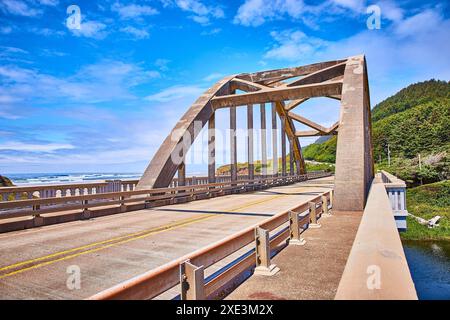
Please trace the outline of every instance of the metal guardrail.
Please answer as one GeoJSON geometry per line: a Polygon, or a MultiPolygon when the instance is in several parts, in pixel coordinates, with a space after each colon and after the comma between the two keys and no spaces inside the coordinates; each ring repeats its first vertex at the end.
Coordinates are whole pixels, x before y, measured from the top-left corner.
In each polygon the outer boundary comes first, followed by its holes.
{"type": "Polygon", "coordinates": [[[242,180],[218,183],[183,186],[173,188],[162,188],[145,190],[123,191],[61,197],[47,198],[35,198],[31,199],[0,202],[0,220],[28,216],[39,216],[42,214],[71,210],[83,210],[86,215],[89,213],[89,209],[105,206],[117,205],[122,206],[123,211],[126,211],[125,205],[131,203],[144,202],[148,204],[160,200],[173,200],[179,198],[188,198],[184,200],[195,200],[195,197],[216,196],[226,192],[255,190],[259,188],[267,188],[276,185],[287,183],[292,183],[329,175],[329,174],[321,172],[308,175],[290,176],[270,178],[262,178],[251,180],[242,180]]]}
{"type": "Polygon", "coordinates": [[[328,192],[289,210],[276,215],[208,246],[186,255],[99,293],[88,299],[95,300],[124,299],[151,299],[180,284],[180,294],[182,299],[214,299],[218,297],[223,289],[227,288],[232,280],[238,277],[253,267],[270,273],[273,269],[270,259],[271,253],[288,240],[294,243],[302,243],[301,231],[306,229],[310,223],[316,223],[323,213],[328,213],[332,205],[332,192],[328,192]],[[255,247],[242,255],[212,277],[205,278],[204,270],[225,258],[247,246],[253,242],[255,247]],[[287,222],[288,226],[282,228],[287,222]]]}
{"type": "MultiPolygon", "coordinates": [[[[102,182],[65,183],[63,184],[47,184],[27,186],[0,187],[0,202],[40,198],[42,199],[47,198],[78,196],[97,194],[116,192],[125,192],[134,190],[139,180],[136,179],[132,180],[106,180],[102,182]]],[[[193,176],[185,178],[185,185],[187,186],[208,184],[209,181],[208,176],[193,176]]],[[[231,182],[231,175],[219,175],[215,177],[216,183],[220,183],[231,182]]],[[[179,178],[174,178],[169,187],[179,187],[179,178]]],[[[269,175],[263,176],[259,175],[255,175],[255,179],[280,177],[276,175],[269,175]]],[[[312,179],[316,175],[323,174],[323,171],[307,173],[312,179]]],[[[240,175],[237,180],[249,180],[248,175],[240,175]]]]}
{"type": "Polygon", "coordinates": [[[391,205],[398,230],[401,231],[406,231],[407,227],[407,222],[406,217],[408,216],[408,212],[406,206],[406,185],[404,181],[385,171],[381,171],[380,175],[386,189],[391,205]]]}

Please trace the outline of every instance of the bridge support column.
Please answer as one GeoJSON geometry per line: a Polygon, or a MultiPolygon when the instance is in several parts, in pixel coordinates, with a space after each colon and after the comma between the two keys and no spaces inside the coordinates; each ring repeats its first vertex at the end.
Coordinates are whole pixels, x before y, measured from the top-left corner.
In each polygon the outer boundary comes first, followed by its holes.
{"type": "Polygon", "coordinates": [[[198,267],[190,263],[189,259],[180,265],[180,273],[181,295],[181,300],[201,300],[205,299],[204,290],[204,267],[202,266],[198,267]]]}
{"type": "Polygon", "coordinates": [[[322,203],[322,213],[325,215],[329,216],[328,205],[328,199],[326,195],[322,195],[321,197],[322,203]]]}
{"type": "Polygon", "coordinates": [[[215,113],[212,113],[212,114],[208,122],[208,183],[215,183],[216,181],[215,173],[216,169],[215,154],[215,113]]]}
{"type": "Polygon", "coordinates": [[[256,260],[256,267],[254,273],[256,275],[260,275],[271,276],[275,274],[280,270],[275,264],[271,264],[270,257],[270,250],[269,231],[258,227],[255,230],[255,238],[256,260]]]}
{"type": "Polygon", "coordinates": [[[318,224],[317,213],[316,202],[309,202],[309,206],[310,220],[309,228],[320,228],[321,226],[319,222],[318,224]]]}
{"type": "Polygon", "coordinates": [[[294,174],[294,155],[293,146],[293,142],[291,138],[289,138],[289,148],[290,166],[290,173],[289,173],[292,177],[294,174]]]}
{"type": "Polygon", "coordinates": [[[248,164],[248,179],[253,181],[254,177],[254,142],[253,121],[253,106],[254,105],[250,104],[247,107],[247,124],[248,132],[247,130],[248,138],[247,136],[248,146],[248,152],[247,156],[248,164]]]}
{"type": "Polygon", "coordinates": [[[234,106],[230,107],[230,163],[231,181],[236,181],[237,179],[237,149],[236,128],[236,108],[237,107],[234,106]]]}
{"type": "Polygon", "coordinates": [[[284,117],[281,117],[281,147],[282,167],[282,176],[286,176],[287,175],[286,164],[286,138],[285,125],[285,121],[284,117]]]}
{"type": "Polygon", "coordinates": [[[373,163],[373,157],[371,133],[370,101],[366,65],[364,56],[356,56],[349,58],[346,64],[344,73],[341,103],[340,120],[337,143],[336,160],[335,187],[334,212],[339,211],[363,211],[368,191],[374,174],[373,163]]]}
{"type": "Polygon", "coordinates": [[[184,161],[179,165],[178,170],[178,185],[181,186],[185,186],[186,184],[186,169],[184,161]]]}
{"type": "Polygon", "coordinates": [[[297,212],[291,211],[289,211],[289,215],[290,233],[290,237],[289,244],[292,245],[304,245],[306,244],[306,240],[302,238],[301,237],[299,220],[299,216],[297,212]]]}
{"type": "Polygon", "coordinates": [[[263,177],[267,176],[267,151],[266,122],[266,116],[265,103],[261,103],[260,105],[260,109],[261,131],[261,170],[261,174],[263,177]]]}
{"type": "Polygon", "coordinates": [[[278,147],[277,126],[277,117],[276,104],[274,101],[272,104],[272,146],[273,170],[273,175],[276,176],[278,175],[278,147]]]}

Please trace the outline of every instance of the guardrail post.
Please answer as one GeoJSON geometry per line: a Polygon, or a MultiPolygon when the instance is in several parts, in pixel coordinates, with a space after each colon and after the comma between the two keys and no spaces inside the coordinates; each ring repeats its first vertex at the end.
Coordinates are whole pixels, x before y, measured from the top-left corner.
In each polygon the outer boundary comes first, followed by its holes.
{"type": "Polygon", "coordinates": [[[318,224],[317,218],[316,203],[314,202],[309,202],[308,205],[309,203],[310,221],[309,228],[320,228],[321,226],[319,222],[318,224]]]}
{"type": "MultiPolygon", "coordinates": [[[[89,209],[86,206],[83,210],[82,217],[84,219],[89,219],[91,217],[91,213],[89,209]]],[[[88,200],[83,200],[83,204],[86,205],[88,205],[88,200]]]]}
{"type": "Polygon", "coordinates": [[[290,234],[290,236],[289,245],[302,245],[306,244],[306,240],[302,238],[301,238],[300,234],[299,217],[298,213],[293,211],[289,211],[290,234]]]}
{"type": "Polygon", "coordinates": [[[330,216],[330,214],[328,210],[328,200],[326,195],[322,195],[321,197],[322,203],[322,211],[324,215],[330,216]]]}
{"type": "Polygon", "coordinates": [[[275,274],[280,270],[275,264],[271,264],[270,257],[270,250],[269,231],[256,226],[255,231],[255,240],[256,262],[256,267],[254,273],[256,275],[260,275],[271,276],[275,274]]]}
{"type": "Polygon", "coordinates": [[[333,189],[329,191],[330,197],[330,207],[333,208],[333,203],[334,193],[334,189],[333,189]]]}
{"type": "Polygon", "coordinates": [[[204,291],[204,267],[202,266],[198,267],[192,264],[188,260],[180,264],[180,274],[181,296],[181,300],[205,300],[204,291]]]}
{"type": "MultiPolygon", "coordinates": [[[[121,213],[126,212],[126,206],[124,202],[121,202],[120,207],[120,211],[121,213]]],[[[125,199],[124,195],[123,197],[122,195],[120,198],[121,201],[124,201],[125,199]]]]}

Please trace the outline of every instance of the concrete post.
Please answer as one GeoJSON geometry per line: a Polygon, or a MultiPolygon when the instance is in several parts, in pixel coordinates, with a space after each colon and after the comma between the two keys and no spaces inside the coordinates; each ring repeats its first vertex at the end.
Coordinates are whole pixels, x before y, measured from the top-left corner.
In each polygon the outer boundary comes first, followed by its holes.
{"type": "Polygon", "coordinates": [[[256,262],[255,275],[260,275],[271,276],[277,273],[279,270],[279,268],[275,266],[277,265],[271,264],[270,257],[270,250],[269,231],[258,227],[255,230],[255,244],[256,262]]]}
{"type": "Polygon", "coordinates": [[[294,156],[293,147],[293,143],[292,139],[289,139],[289,147],[290,165],[290,175],[293,176],[294,174],[294,156]]]}
{"type": "Polygon", "coordinates": [[[306,244],[306,240],[302,239],[300,235],[299,217],[298,213],[293,211],[289,211],[290,234],[290,236],[289,245],[302,245],[306,244]]]}
{"type": "Polygon", "coordinates": [[[231,181],[236,181],[237,179],[237,149],[236,128],[236,108],[237,107],[234,106],[230,107],[230,152],[231,174],[231,181]]]}
{"type": "Polygon", "coordinates": [[[204,289],[204,267],[202,266],[198,267],[192,264],[188,260],[180,264],[180,273],[181,295],[181,300],[205,300],[204,289]]]}
{"type": "Polygon", "coordinates": [[[261,104],[260,105],[260,110],[261,130],[261,152],[262,156],[261,163],[262,167],[261,173],[264,178],[267,174],[267,147],[266,126],[266,119],[265,104],[263,103],[261,104]]]}
{"type": "Polygon", "coordinates": [[[272,106],[272,145],[273,149],[272,153],[273,163],[273,175],[276,176],[278,175],[278,148],[277,127],[277,118],[276,105],[273,101],[272,106]]]}
{"type": "Polygon", "coordinates": [[[285,124],[285,120],[283,116],[281,119],[281,147],[282,167],[282,176],[286,176],[287,175],[286,164],[286,139],[285,124]]]}
{"type": "Polygon", "coordinates": [[[248,172],[249,178],[248,176],[249,181],[254,179],[254,142],[253,121],[253,106],[254,105],[250,104],[247,107],[247,117],[248,139],[248,153],[247,157],[248,163],[248,172]]]}
{"type": "Polygon", "coordinates": [[[322,203],[322,210],[323,214],[329,216],[328,205],[328,200],[326,195],[322,195],[321,197],[322,203]]]}
{"type": "Polygon", "coordinates": [[[309,202],[308,205],[309,203],[310,221],[309,228],[320,228],[321,226],[319,222],[318,224],[317,215],[316,206],[315,202],[309,202]]]}

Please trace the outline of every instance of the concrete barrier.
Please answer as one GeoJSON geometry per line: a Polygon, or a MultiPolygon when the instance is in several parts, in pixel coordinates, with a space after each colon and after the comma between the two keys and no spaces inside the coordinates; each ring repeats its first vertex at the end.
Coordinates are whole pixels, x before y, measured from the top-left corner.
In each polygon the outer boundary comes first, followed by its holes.
{"type": "Polygon", "coordinates": [[[417,295],[399,236],[390,201],[380,174],[378,174],[372,183],[362,219],[343,273],[335,298],[339,300],[345,299],[372,300],[418,300],[417,295]]]}

